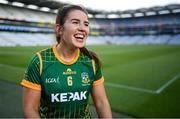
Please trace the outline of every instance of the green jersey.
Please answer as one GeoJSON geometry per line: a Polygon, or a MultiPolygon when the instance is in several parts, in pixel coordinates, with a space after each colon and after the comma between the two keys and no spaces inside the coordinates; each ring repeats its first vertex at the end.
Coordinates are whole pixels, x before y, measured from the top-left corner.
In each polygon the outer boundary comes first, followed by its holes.
{"type": "Polygon", "coordinates": [[[63,117],[61,118],[83,117],[87,118],[90,117],[89,109],[88,104],[88,98],[92,87],[100,84],[104,81],[99,64],[95,64],[94,60],[91,59],[87,56],[82,53],[79,49],[76,57],[71,62],[67,62],[61,59],[57,51],[56,47],[46,49],[35,54],[30,63],[25,73],[24,78],[21,83],[22,86],[36,90],[41,91],[41,97],[39,111],[41,117],[54,118],[63,117]]]}

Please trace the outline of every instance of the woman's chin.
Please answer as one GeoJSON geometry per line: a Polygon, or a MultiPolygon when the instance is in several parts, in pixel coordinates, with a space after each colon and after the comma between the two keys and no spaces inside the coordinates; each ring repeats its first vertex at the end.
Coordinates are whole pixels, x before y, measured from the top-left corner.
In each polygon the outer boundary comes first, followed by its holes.
{"type": "Polygon", "coordinates": [[[84,47],[85,43],[76,43],[75,45],[76,47],[80,48],[84,47]]]}

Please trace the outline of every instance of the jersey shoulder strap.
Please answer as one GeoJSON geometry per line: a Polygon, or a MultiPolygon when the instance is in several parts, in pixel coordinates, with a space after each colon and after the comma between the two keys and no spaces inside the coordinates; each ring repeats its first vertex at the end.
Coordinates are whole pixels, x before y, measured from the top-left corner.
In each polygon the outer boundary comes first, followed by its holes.
{"type": "Polygon", "coordinates": [[[41,77],[42,73],[44,65],[45,65],[49,62],[51,62],[56,61],[56,60],[55,56],[53,52],[53,48],[46,48],[48,49],[44,49],[38,52],[37,54],[39,59],[40,65],[40,75],[41,77]]]}

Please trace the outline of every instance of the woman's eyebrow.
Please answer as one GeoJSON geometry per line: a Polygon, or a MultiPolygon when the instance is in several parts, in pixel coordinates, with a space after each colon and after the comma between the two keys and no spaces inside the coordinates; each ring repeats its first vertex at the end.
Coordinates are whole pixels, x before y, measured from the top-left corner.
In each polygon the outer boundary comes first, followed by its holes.
{"type": "Polygon", "coordinates": [[[72,21],[81,21],[78,19],[74,18],[72,19],[70,20],[72,21]]]}
{"type": "MultiPolygon", "coordinates": [[[[79,21],[81,20],[74,18],[70,20],[72,21],[76,21],[81,22],[79,21]]],[[[89,24],[89,21],[85,21],[85,23],[89,24]]]]}
{"type": "Polygon", "coordinates": [[[89,24],[89,21],[85,21],[86,24],[89,24]]]}

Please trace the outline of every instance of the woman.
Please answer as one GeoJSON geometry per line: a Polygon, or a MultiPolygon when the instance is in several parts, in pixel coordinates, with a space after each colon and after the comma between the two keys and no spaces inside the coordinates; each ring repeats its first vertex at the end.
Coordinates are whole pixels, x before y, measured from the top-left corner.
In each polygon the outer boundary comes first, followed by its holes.
{"type": "Polygon", "coordinates": [[[90,118],[88,99],[90,93],[94,103],[99,117],[103,118],[104,117],[112,118],[110,106],[105,92],[103,81],[104,81],[103,77],[101,73],[100,65],[100,61],[94,53],[89,51],[84,47],[87,37],[89,33],[89,24],[86,10],[79,6],[74,5],[64,6],[64,8],[58,12],[56,20],[56,29],[57,45],[51,48],[38,52],[32,59],[25,73],[24,79],[22,80],[21,84],[23,87],[23,108],[25,117],[58,118],[71,118],[75,117],[82,118],[90,118]]]}

